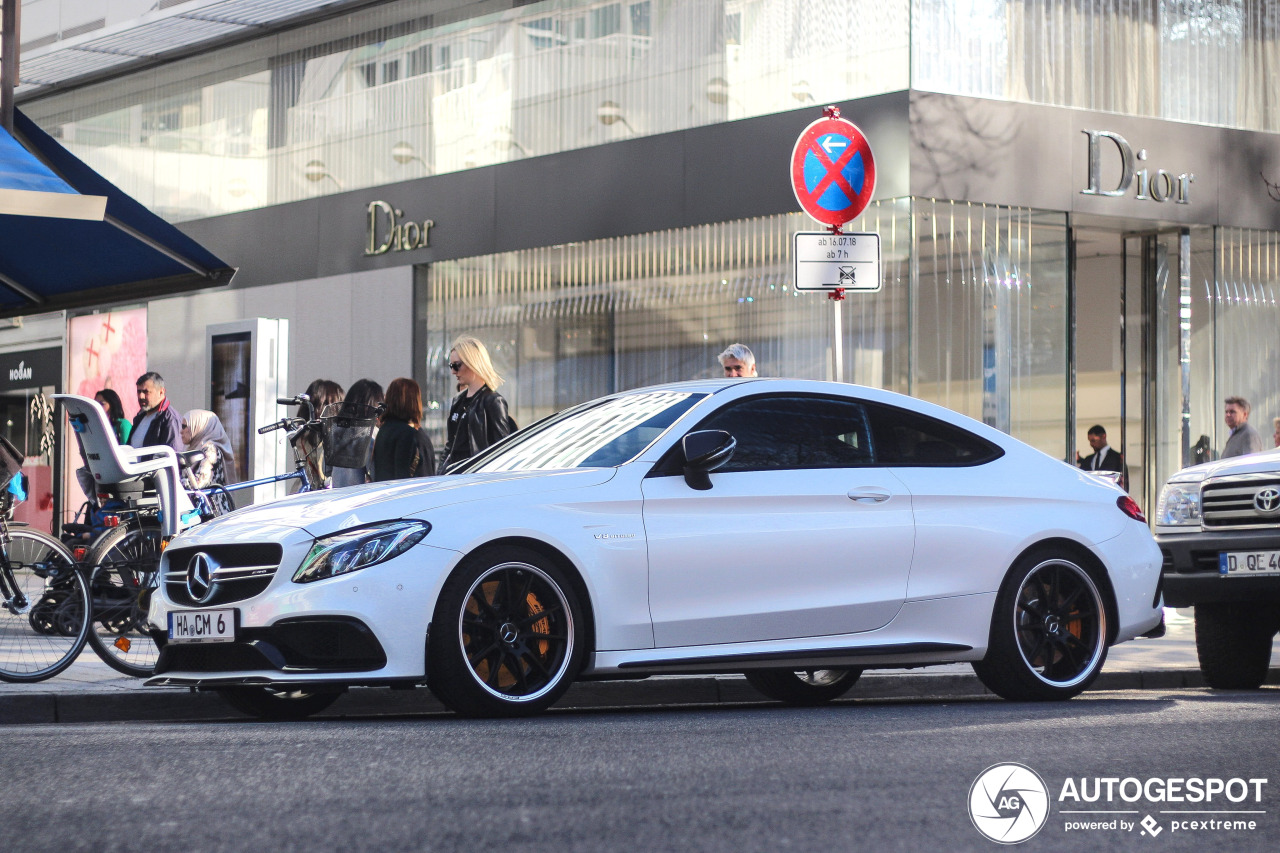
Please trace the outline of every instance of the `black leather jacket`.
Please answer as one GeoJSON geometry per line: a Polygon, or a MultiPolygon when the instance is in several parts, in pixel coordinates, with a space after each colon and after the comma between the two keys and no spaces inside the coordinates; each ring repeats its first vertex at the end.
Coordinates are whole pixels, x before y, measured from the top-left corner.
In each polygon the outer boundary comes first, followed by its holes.
{"type": "Polygon", "coordinates": [[[450,409],[447,431],[447,439],[442,468],[443,473],[448,473],[450,468],[478,453],[512,432],[515,425],[509,415],[505,399],[486,385],[472,397],[468,398],[465,392],[456,397],[450,409]]]}

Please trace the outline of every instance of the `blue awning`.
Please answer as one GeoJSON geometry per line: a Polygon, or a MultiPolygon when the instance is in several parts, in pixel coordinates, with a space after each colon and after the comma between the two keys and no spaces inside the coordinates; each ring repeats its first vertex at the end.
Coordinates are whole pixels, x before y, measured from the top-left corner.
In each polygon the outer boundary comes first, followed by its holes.
{"type": "Polygon", "coordinates": [[[151,297],[228,283],[235,271],[199,244],[125,194],[63,148],[17,110],[13,137],[0,128],[0,316],[151,297]]]}

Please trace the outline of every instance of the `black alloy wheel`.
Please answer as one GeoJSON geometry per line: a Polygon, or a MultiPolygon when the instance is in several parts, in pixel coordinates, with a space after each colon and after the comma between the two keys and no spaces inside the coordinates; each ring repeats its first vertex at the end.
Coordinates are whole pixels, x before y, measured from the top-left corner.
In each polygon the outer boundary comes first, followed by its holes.
{"type": "Polygon", "coordinates": [[[460,715],[485,717],[529,715],[547,708],[567,690],[580,668],[583,653],[581,609],[573,588],[560,569],[539,554],[524,548],[504,547],[480,553],[460,566],[445,584],[434,614],[429,649],[428,684],[441,701],[460,715]]]}
{"type": "Polygon", "coordinates": [[[1010,572],[996,600],[987,658],[972,665],[985,686],[1004,698],[1019,701],[1064,700],[1079,694],[1098,676],[1107,655],[1108,618],[1104,599],[1090,572],[1072,557],[1042,554],[1026,557],[1010,572]]]}

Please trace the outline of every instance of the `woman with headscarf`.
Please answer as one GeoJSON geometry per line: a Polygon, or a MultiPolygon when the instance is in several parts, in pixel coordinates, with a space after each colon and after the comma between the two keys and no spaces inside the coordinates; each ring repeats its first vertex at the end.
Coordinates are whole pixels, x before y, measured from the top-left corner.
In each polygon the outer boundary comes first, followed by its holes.
{"type": "Polygon", "coordinates": [[[452,403],[447,424],[447,441],[441,468],[444,473],[508,435],[515,429],[515,423],[509,415],[506,400],[494,390],[504,382],[494,367],[487,350],[482,341],[470,336],[462,336],[455,341],[449,353],[448,366],[453,373],[461,392],[452,403]]]}
{"type": "MultiPolygon", "coordinates": [[[[236,482],[234,452],[230,439],[216,414],[207,410],[194,409],[186,413],[181,419],[181,436],[188,451],[202,450],[205,456],[192,468],[191,481],[193,488],[202,489],[217,485],[226,485],[236,482]]],[[[222,491],[214,493],[211,500],[221,513],[233,511],[235,507],[228,494],[222,491]]]]}

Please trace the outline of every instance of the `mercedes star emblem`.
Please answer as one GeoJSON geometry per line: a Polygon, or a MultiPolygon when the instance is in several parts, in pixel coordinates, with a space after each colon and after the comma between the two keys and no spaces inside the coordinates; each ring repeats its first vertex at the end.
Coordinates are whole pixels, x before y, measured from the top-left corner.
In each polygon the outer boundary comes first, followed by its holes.
{"type": "Polygon", "coordinates": [[[192,600],[198,603],[204,603],[211,597],[214,589],[213,576],[218,564],[211,556],[204,552],[198,552],[189,561],[186,574],[186,589],[192,600]]]}

